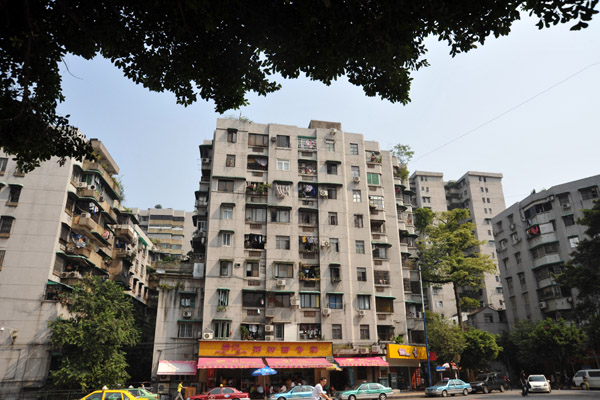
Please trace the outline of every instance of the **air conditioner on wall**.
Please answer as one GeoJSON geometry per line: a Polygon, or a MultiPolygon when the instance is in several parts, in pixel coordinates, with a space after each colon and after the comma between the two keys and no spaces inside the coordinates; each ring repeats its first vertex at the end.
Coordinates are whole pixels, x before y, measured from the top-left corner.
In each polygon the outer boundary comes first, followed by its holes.
{"type": "Polygon", "coordinates": [[[300,305],[300,299],[296,298],[292,298],[291,300],[290,298],[290,302],[291,306],[295,307],[299,307],[300,305]]]}
{"type": "Polygon", "coordinates": [[[273,341],[275,340],[275,336],[271,335],[266,335],[265,338],[266,341],[273,341]]]}
{"type": "Polygon", "coordinates": [[[359,351],[360,354],[367,354],[369,353],[369,349],[367,348],[360,348],[359,351]]]}
{"type": "Polygon", "coordinates": [[[265,332],[273,332],[274,330],[274,326],[272,325],[265,325],[265,332]]]}
{"type": "Polygon", "coordinates": [[[278,279],[276,283],[278,285],[276,286],[282,287],[286,285],[286,280],[284,279],[278,279]]]}
{"type": "Polygon", "coordinates": [[[547,308],[547,303],[544,301],[540,302],[539,303],[539,307],[540,309],[544,309],[547,308]]]}
{"type": "Polygon", "coordinates": [[[326,190],[320,190],[319,193],[320,196],[326,198],[328,197],[328,191],[326,190]]]}
{"type": "Polygon", "coordinates": [[[322,311],[322,315],[325,316],[329,316],[331,313],[331,309],[329,308],[323,308],[322,311]]]}
{"type": "Polygon", "coordinates": [[[188,319],[192,317],[192,312],[190,311],[184,311],[183,313],[183,317],[188,319]]]}
{"type": "Polygon", "coordinates": [[[210,332],[205,332],[204,334],[203,332],[202,339],[205,340],[212,340],[214,338],[214,334],[210,332]]]}
{"type": "Polygon", "coordinates": [[[324,239],[323,241],[322,239],[321,246],[322,247],[328,247],[330,246],[330,242],[328,240],[324,239]]]}
{"type": "Polygon", "coordinates": [[[365,310],[359,310],[358,313],[359,317],[364,317],[366,314],[365,310]]]}
{"type": "Polygon", "coordinates": [[[331,128],[330,133],[332,136],[336,135],[337,131],[337,129],[335,128],[331,128]]]}
{"type": "Polygon", "coordinates": [[[360,176],[354,176],[353,178],[353,182],[355,183],[359,183],[360,181],[360,176]]]}
{"type": "Polygon", "coordinates": [[[84,189],[87,188],[87,183],[85,182],[78,182],[76,185],[77,189],[78,188],[84,189]]]}
{"type": "Polygon", "coordinates": [[[211,163],[210,162],[210,158],[202,158],[202,163],[205,164],[211,163]]]}
{"type": "Polygon", "coordinates": [[[270,138],[271,142],[275,143],[277,140],[278,139],[274,136],[270,138]]]}
{"type": "Polygon", "coordinates": [[[563,203],[562,206],[563,209],[566,209],[571,207],[570,203],[563,203]]]}

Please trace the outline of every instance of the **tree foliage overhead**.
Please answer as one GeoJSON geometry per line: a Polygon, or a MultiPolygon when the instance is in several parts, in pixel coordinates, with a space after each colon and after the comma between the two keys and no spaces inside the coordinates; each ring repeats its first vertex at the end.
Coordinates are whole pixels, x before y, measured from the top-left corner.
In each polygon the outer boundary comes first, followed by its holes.
{"type": "Polygon", "coordinates": [[[122,287],[109,280],[105,281],[98,277],[87,277],[73,287],[73,291],[62,298],[70,315],[68,319],[58,319],[49,323],[52,345],[62,353],[59,369],[50,372],[54,385],[58,387],[73,388],[80,386],[82,390],[98,389],[104,385],[123,384],[128,378],[124,347],[136,345],[139,335],[134,321],[132,299],[122,291],[122,287]]]}
{"type": "Polygon", "coordinates": [[[366,94],[405,104],[409,101],[411,73],[426,65],[424,40],[431,34],[448,43],[452,55],[471,50],[491,36],[509,35],[511,26],[524,11],[538,18],[540,28],[563,23],[573,23],[572,29],[585,28],[595,12],[596,0],[537,0],[452,2],[436,0],[426,2],[385,0],[363,2],[318,0],[306,1],[277,0],[262,2],[238,0],[206,1],[57,0],[19,1],[0,0],[0,122],[0,145],[28,168],[52,155],[81,157],[92,151],[72,131],[64,130],[68,120],[56,114],[56,105],[63,100],[59,65],[67,53],[90,59],[99,54],[108,59],[130,79],[153,91],[174,93],[180,104],[189,105],[201,98],[214,101],[217,113],[247,105],[246,94],[253,91],[263,96],[280,88],[271,76],[276,73],[286,78],[296,78],[301,74],[329,85],[335,79],[345,75],[353,85],[361,86],[366,94]]]}
{"type": "Polygon", "coordinates": [[[475,226],[472,222],[465,222],[469,217],[469,211],[465,209],[455,209],[441,213],[433,213],[433,220],[430,215],[423,218],[431,223],[423,228],[424,238],[417,242],[419,254],[419,261],[422,267],[424,281],[433,284],[444,284],[449,283],[453,284],[459,323],[462,327],[462,310],[461,295],[458,287],[480,288],[483,284],[484,273],[496,272],[496,267],[490,257],[479,252],[477,248],[485,243],[476,239],[474,234],[475,226]]]}
{"type": "Polygon", "coordinates": [[[489,362],[497,359],[499,353],[503,348],[497,344],[497,336],[488,332],[473,328],[469,328],[464,333],[465,347],[461,357],[461,366],[476,371],[485,371],[489,370],[489,362]]]}

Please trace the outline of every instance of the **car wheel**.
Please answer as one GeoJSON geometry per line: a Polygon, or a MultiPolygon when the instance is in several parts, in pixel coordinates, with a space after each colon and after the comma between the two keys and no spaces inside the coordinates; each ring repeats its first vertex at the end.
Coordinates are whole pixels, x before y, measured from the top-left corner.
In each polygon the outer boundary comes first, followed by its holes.
{"type": "Polygon", "coordinates": [[[354,395],[350,395],[348,399],[349,400],[356,400],[356,397],[354,395]]]}
{"type": "Polygon", "coordinates": [[[386,394],[382,393],[381,393],[378,398],[380,400],[386,400],[387,398],[386,394]]]}
{"type": "Polygon", "coordinates": [[[551,388],[549,388],[548,391],[549,395],[551,392],[551,388]]]}
{"type": "Polygon", "coordinates": [[[489,390],[487,386],[484,386],[483,388],[483,392],[484,394],[488,394],[489,392],[489,390]]]}
{"type": "Polygon", "coordinates": [[[444,390],[441,395],[443,397],[447,397],[448,394],[446,390],[444,390]]]}
{"type": "Polygon", "coordinates": [[[502,392],[506,391],[505,390],[504,385],[500,385],[499,391],[502,392]]]}
{"type": "Polygon", "coordinates": [[[465,389],[463,389],[463,394],[462,392],[463,396],[467,396],[468,395],[468,391],[465,387],[465,389]]]}

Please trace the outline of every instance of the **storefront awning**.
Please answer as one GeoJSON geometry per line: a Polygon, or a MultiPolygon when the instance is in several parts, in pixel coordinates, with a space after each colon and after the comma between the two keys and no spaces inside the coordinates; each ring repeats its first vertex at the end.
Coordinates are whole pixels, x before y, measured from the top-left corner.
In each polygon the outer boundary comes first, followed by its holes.
{"type": "Polygon", "coordinates": [[[160,360],[158,368],[157,375],[196,375],[197,369],[194,361],[174,361],[160,360]]]}
{"type": "Polygon", "coordinates": [[[354,358],[346,357],[339,357],[341,358],[336,357],[335,360],[339,366],[344,367],[372,366],[386,367],[390,364],[384,360],[380,357],[358,357],[354,358]]]}
{"type": "Polygon", "coordinates": [[[315,358],[266,358],[267,364],[272,368],[327,368],[332,366],[332,363],[323,358],[313,357],[315,358]]]}
{"type": "Polygon", "coordinates": [[[261,358],[205,358],[202,357],[198,358],[197,369],[208,369],[212,368],[223,369],[250,368],[256,369],[261,368],[265,366],[261,358]]]}

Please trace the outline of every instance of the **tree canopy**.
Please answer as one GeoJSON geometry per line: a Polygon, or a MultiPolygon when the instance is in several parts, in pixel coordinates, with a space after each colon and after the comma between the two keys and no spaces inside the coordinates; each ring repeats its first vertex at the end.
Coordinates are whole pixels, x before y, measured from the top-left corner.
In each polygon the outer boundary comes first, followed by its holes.
{"type": "Polygon", "coordinates": [[[139,334],[134,321],[132,299],[124,293],[122,287],[110,280],[103,280],[98,277],[87,277],[73,287],[73,291],[62,298],[69,314],[67,319],[59,318],[49,323],[52,345],[62,353],[59,368],[50,372],[55,387],[75,388],[79,386],[83,390],[97,389],[105,385],[123,384],[129,376],[126,372],[127,364],[123,347],[128,346],[136,346],[139,334]]]}
{"type": "Polygon", "coordinates": [[[440,315],[426,310],[427,335],[428,333],[429,351],[437,353],[438,360],[442,363],[447,362],[459,362],[466,345],[463,333],[458,326],[454,326],[440,315]]]}
{"type": "Polygon", "coordinates": [[[489,362],[497,359],[499,353],[503,348],[497,344],[497,336],[485,331],[473,328],[469,328],[464,331],[465,347],[461,356],[461,366],[476,371],[485,371],[489,370],[489,362]]]}
{"type": "MultiPolygon", "coordinates": [[[[490,257],[479,252],[477,248],[485,243],[476,239],[474,234],[475,226],[472,222],[465,222],[469,217],[469,211],[465,209],[455,209],[441,213],[431,213],[423,218],[431,224],[418,228],[422,229],[425,237],[417,242],[419,254],[419,261],[422,267],[423,275],[423,280],[431,284],[437,285],[449,283],[453,283],[457,312],[459,323],[462,328],[462,310],[461,295],[458,287],[478,288],[482,286],[484,274],[496,271],[496,267],[490,257]]],[[[419,222],[422,226],[426,222],[419,222]]]]}
{"type": "Polygon", "coordinates": [[[55,155],[62,159],[71,156],[79,158],[90,154],[91,150],[77,133],[68,127],[67,116],[56,115],[56,105],[63,100],[59,65],[67,53],[90,59],[98,55],[108,59],[131,80],[153,91],[174,93],[179,104],[190,105],[200,98],[214,101],[216,110],[221,113],[247,104],[246,94],[253,91],[263,96],[280,88],[271,76],[278,74],[285,78],[296,78],[301,74],[328,85],[338,77],[346,76],[350,83],[362,87],[366,95],[406,104],[410,99],[411,73],[427,65],[425,39],[434,36],[448,43],[451,56],[471,50],[491,36],[509,35],[513,23],[525,12],[537,17],[539,29],[562,23],[571,23],[574,30],[585,28],[595,13],[596,0],[539,0],[450,2],[439,0],[425,2],[384,0],[363,2],[322,0],[304,1],[277,0],[264,2],[237,0],[208,1],[192,0],[183,2],[110,0],[69,0],[14,1],[2,0],[0,4],[0,145],[7,153],[15,155],[25,171],[55,155]]]}

